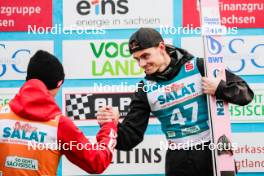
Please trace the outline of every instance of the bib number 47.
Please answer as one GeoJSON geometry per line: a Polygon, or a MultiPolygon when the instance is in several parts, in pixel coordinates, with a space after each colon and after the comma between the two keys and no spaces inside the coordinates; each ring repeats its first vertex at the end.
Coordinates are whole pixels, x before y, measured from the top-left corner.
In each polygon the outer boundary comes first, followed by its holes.
{"type": "MultiPolygon", "coordinates": [[[[181,125],[185,125],[186,121],[187,121],[187,117],[184,117],[182,114],[182,113],[179,108],[175,108],[177,109],[174,109],[172,115],[170,119],[170,122],[172,125],[177,124],[181,125]]],[[[193,103],[188,104],[184,106],[183,105],[183,109],[184,111],[190,109],[190,108],[192,109],[191,120],[192,123],[197,121],[198,115],[198,104],[197,102],[193,102],[193,103]]]]}

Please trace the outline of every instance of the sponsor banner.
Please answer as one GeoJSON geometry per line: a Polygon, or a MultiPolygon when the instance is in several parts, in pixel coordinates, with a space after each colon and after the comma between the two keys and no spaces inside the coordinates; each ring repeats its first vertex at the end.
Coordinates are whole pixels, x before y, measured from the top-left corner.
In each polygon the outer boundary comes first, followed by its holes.
{"type": "Polygon", "coordinates": [[[234,151],[235,159],[238,172],[264,172],[264,141],[262,140],[264,133],[237,133],[233,134],[233,144],[234,144],[238,145],[234,151]]]}
{"type": "MultiPolygon", "coordinates": [[[[145,135],[143,142],[136,147],[130,151],[126,152],[120,151],[115,150],[112,162],[109,167],[103,174],[118,174],[122,175],[133,174],[164,174],[165,168],[166,141],[164,135],[160,134],[151,135],[145,135]]],[[[258,140],[263,137],[264,133],[232,133],[232,139],[234,146],[234,156],[236,161],[236,165],[239,173],[246,172],[264,172],[264,144],[263,140],[258,140]]],[[[64,155],[62,161],[62,174],[73,175],[83,175],[87,173],[68,161],[64,155]]],[[[89,139],[93,138],[95,142],[94,136],[92,137],[89,136],[89,139]]]]}
{"type": "Polygon", "coordinates": [[[37,50],[41,49],[53,53],[53,42],[51,41],[0,41],[0,80],[25,80],[27,67],[30,57],[34,55],[37,50]]]}
{"type": "Polygon", "coordinates": [[[83,79],[106,78],[116,78],[139,77],[144,77],[144,71],[138,67],[137,61],[133,59],[128,49],[128,44],[127,40],[100,40],[88,41],[84,40],[80,41],[70,41],[66,40],[68,41],[63,41],[63,64],[65,69],[66,79],[83,79]],[[71,64],[74,59],[75,64],[71,64]]]}
{"type": "MultiPolygon", "coordinates": [[[[63,99],[62,108],[64,114],[73,120],[76,125],[81,126],[97,126],[98,124],[96,118],[96,114],[99,108],[103,106],[109,105],[118,109],[120,116],[120,120],[121,122],[130,110],[129,106],[132,100],[135,91],[138,85],[128,85],[127,82],[121,82],[120,85],[104,85],[100,83],[94,83],[94,87],[78,88],[62,88],[63,99]]],[[[157,118],[150,114],[149,124],[160,124],[157,118]]]]}
{"type": "Polygon", "coordinates": [[[110,105],[110,106],[118,108],[120,115],[121,120],[125,116],[126,116],[129,110],[129,106],[131,102],[136,86],[119,86],[104,86],[101,84],[96,84],[95,82],[94,87],[80,88],[63,88],[63,113],[67,116],[74,120],[77,125],[87,126],[88,125],[98,125],[96,118],[96,114],[99,108],[103,106],[110,105]]]}
{"type": "Polygon", "coordinates": [[[162,0],[143,0],[145,1],[139,0],[73,0],[69,1],[67,0],[63,0],[63,21],[64,27],[70,28],[74,28],[93,29],[100,28],[109,29],[138,28],[143,26],[156,28],[161,25],[168,26],[173,26],[173,5],[172,0],[166,0],[166,3],[162,0]],[[145,8],[151,6],[150,8],[145,8]],[[166,15],[163,13],[166,12],[166,15]]]}
{"type": "Polygon", "coordinates": [[[18,94],[19,89],[17,88],[0,88],[0,113],[9,113],[10,111],[10,109],[8,105],[10,101],[15,95],[17,92],[18,94]]]}
{"type": "Polygon", "coordinates": [[[0,31],[28,31],[28,27],[37,28],[41,27],[44,28],[51,27],[52,25],[52,0],[14,0],[10,1],[5,0],[1,1],[0,10],[0,31]]]}
{"type": "MultiPolygon", "coordinates": [[[[264,61],[262,58],[262,51],[264,47],[264,36],[227,36],[222,38],[222,44],[216,39],[211,38],[210,43],[216,51],[213,52],[222,52],[223,60],[226,65],[228,70],[236,74],[241,75],[262,75],[264,71],[264,61]]],[[[203,46],[202,42],[202,38],[198,37],[185,37],[187,38],[182,38],[181,43],[181,47],[188,50],[191,53],[198,57],[203,57],[203,47],[196,47],[199,46],[203,46]]],[[[216,60],[219,58],[215,58],[216,60]]]]}
{"type": "MultiPolygon", "coordinates": [[[[263,28],[264,26],[263,16],[264,10],[264,1],[262,0],[246,0],[248,1],[242,0],[231,1],[229,0],[219,0],[219,4],[221,20],[221,24],[226,26],[227,27],[250,28],[263,28]]],[[[188,1],[183,1],[183,26],[186,27],[200,27],[199,12],[197,6],[197,0],[190,0],[188,1]]]]}
{"type": "MultiPolygon", "coordinates": [[[[144,70],[140,69],[136,60],[132,58],[128,48],[128,41],[126,40],[88,40],[77,41],[69,40],[64,40],[63,43],[63,63],[67,80],[68,79],[87,79],[104,78],[102,79],[111,78],[140,78],[144,77],[144,70]],[[74,59],[74,65],[72,63],[74,59]]],[[[172,43],[171,39],[164,40],[168,43],[172,43]]]]}
{"type": "Polygon", "coordinates": [[[264,120],[264,84],[250,84],[250,86],[254,93],[254,98],[250,104],[243,106],[236,105],[232,104],[229,104],[229,110],[232,122],[235,123],[247,123],[252,122],[250,123],[262,122],[263,124],[264,120]]]}
{"type": "MultiPolygon", "coordinates": [[[[165,170],[165,162],[166,144],[166,140],[164,135],[146,135],[143,142],[133,149],[127,152],[115,150],[113,156],[112,162],[107,169],[103,174],[118,174],[122,175],[135,174],[164,174],[165,170]]],[[[62,175],[84,175],[87,173],[78,167],[69,162],[64,155],[62,158],[62,175]]],[[[89,141],[91,138],[89,136],[89,141]]]]}

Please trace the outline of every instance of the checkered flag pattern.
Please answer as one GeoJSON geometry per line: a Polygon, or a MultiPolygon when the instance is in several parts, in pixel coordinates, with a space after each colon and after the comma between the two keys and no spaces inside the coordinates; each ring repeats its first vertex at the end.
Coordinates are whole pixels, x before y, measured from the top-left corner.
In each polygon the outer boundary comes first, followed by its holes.
{"type": "Polygon", "coordinates": [[[90,109],[89,105],[88,98],[91,94],[67,94],[65,95],[66,101],[66,115],[72,119],[73,120],[87,120],[90,115],[90,109]]]}

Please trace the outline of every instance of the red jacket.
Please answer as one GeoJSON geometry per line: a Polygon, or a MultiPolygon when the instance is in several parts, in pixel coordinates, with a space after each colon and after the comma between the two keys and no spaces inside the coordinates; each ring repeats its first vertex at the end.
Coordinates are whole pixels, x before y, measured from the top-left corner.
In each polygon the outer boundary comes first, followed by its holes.
{"type": "Polygon", "coordinates": [[[76,143],[80,143],[86,146],[90,146],[90,148],[81,150],[77,150],[76,146],[71,149],[73,150],[61,150],[60,153],[65,155],[70,161],[84,170],[89,173],[101,173],[107,168],[110,163],[112,159],[112,152],[115,146],[116,142],[116,132],[117,128],[114,123],[107,123],[102,126],[96,137],[98,146],[107,146],[99,149],[101,150],[96,150],[92,149],[92,145],[86,145],[91,144],[81,131],[75,125],[68,117],[63,116],[61,111],[54,99],[49,93],[45,85],[39,80],[34,79],[26,82],[22,87],[19,92],[10,103],[10,107],[13,112],[17,115],[23,118],[34,121],[48,121],[55,118],[56,116],[61,115],[58,126],[57,140],[62,144],[65,143],[69,143],[72,141],[76,141],[76,143]]]}

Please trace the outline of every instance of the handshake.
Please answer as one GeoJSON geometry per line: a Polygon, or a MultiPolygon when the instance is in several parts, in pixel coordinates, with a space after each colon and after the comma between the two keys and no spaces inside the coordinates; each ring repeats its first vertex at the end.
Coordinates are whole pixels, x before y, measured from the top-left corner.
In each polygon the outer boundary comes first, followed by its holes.
{"type": "Polygon", "coordinates": [[[119,112],[117,107],[107,106],[103,106],[105,107],[100,108],[97,113],[97,115],[96,113],[98,123],[101,127],[104,123],[111,122],[115,122],[113,123],[118,124],[119,116],[120,118],[119,112]]]}

